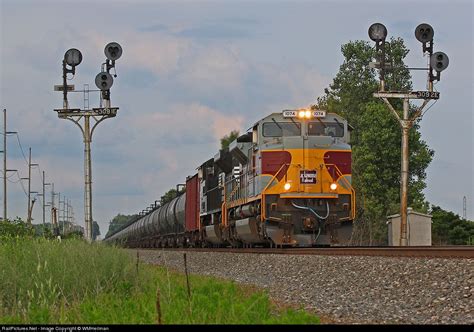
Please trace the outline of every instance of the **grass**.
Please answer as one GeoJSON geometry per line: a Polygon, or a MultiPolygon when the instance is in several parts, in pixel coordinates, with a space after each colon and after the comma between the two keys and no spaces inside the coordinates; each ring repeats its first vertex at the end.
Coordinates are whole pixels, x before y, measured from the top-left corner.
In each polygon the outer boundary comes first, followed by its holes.
{"type": "Polygon", "coordinates": [[[185,276],[162,267],[156,267],[140,263],[137,268],[136,259],[124,250],[99,244],[88,244],[79,240],[71,240],[59,242],[44,239],[4,238],[0,244],[0,324],[158,324],[157,293],[159,291],[161,319],[162,324],[318,324],[320,319],[302,310],[288,309],[279,309],[270,302],[267,292],[251,290],[229,281],[195,275],[190,275],[191,297],[188,297],[185,276]]]}

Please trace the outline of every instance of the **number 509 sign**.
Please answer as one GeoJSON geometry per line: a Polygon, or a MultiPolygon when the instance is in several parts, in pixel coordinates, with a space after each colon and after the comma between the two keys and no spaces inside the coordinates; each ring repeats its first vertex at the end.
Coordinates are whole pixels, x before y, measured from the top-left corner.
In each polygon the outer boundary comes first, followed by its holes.
{"type": "Polygon", "coordinates": [[[111,115],[115,116],[117,112],[117,108],[93,108],[94,112],[98,115],[111,115]]]}

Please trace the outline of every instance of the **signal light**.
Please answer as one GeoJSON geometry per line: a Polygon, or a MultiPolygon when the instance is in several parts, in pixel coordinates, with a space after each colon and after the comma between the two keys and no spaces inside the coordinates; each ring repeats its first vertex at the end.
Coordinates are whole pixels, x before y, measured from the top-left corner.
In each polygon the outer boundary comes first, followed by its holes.
{"type": "Polygon", "coordinates": [[[65,61],[69,66],[74,67],[78,65],[82,62],[82,54],[78,49],[72,48],[65,52],[64,59],[65,61]]]}
{"type": "Polygon", "coordinates": [[[109,60],[114,61],[120,58],[122,54],[122,48],[119,44],[115,42],[111,42],[106,45],[104,51],[105,55],[109,60]]]}
{"type": "Polygon", "coordinates": [[[337,183],[331,183],[330,188],[333,192],[334,191],[337,189],[337,183]]]}
{"type": "Polygon", "coordinates": [[[286,184],[285,182],[284,189],[286,191],[288,191],[291,187],[291,183],[287,182],[286,184]]]}
{"type": "Polygon", "coordinates": [[[430,58],[430,64],[432,68],[438,72],[440,72],[444,70],[448,67],[449,63],[449,59],[447,55],[445,53],[441,52],[435,52],[430,58]]]}
{"type": "Polygon", "coordinates": [[[423,23],[419,25],[418,25],[415,30],[415,36],[417,40],[424,44],[433,40],[434,34],[434,30],[429,24],[423,23]]]}
{"type": "Polygon", "coordinates": [[[376,42],[384,41],[387,35],[387,30],[385,26],[383,24],[379,23],[373,23],[369,28],[368,32],[370,39],[376,42]]]}
{"type": "Polygon", "coordinates": [[[107,72],[102,72],[98,74],[97,75],[95,79],[95,83],[98,88],[103,91],[109,90],[112,87],[113,83],[113,77],[107,72]]]}
{"type": "Polygon", "coordinates": [[[381,90],[384,90],[385,70],[385,40],[387,36],[387,29],[383,24],[379,23],[374,23],[369,27],[368,32],[370,39],[374,41],[376,45],[376,59],[379,65],[379,72],[381,84],[381,90]]]}

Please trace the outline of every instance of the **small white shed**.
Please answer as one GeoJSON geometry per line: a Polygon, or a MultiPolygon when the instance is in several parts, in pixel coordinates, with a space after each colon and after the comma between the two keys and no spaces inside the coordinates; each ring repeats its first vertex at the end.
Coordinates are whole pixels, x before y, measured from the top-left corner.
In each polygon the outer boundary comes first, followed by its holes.
{"type": "MultiPolygon", "coordinates": [[[[414,211],[412,208],[407,208],[407,234],[408,246],[432,246],[431,228],[432,220],[430,215],[414,211]]],[[[388,216],[388,246],[400,246],[400,229],[401,219],[400,214],[395,214],[397,215],[388,216]]]]}

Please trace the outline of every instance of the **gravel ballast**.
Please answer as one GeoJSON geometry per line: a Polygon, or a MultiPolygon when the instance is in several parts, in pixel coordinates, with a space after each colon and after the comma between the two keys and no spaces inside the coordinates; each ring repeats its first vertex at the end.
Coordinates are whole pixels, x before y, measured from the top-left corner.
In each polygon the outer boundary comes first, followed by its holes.
{"type": "MultiPolygon", "coordinates": [[[[390,324],[474,324],[474,259],[411,258],[373,257],[365,256],[336,256],[249,254],[198,252],[187,252],[188,273],[215,276],[267,289],[271,297],[276,301],[298,306],[317,313],[331,323],[390,324]]],[[[140,250],[140,261],[169,267],[184,272],[183,252],[177,251],[149,250],[140,250]]]]}

